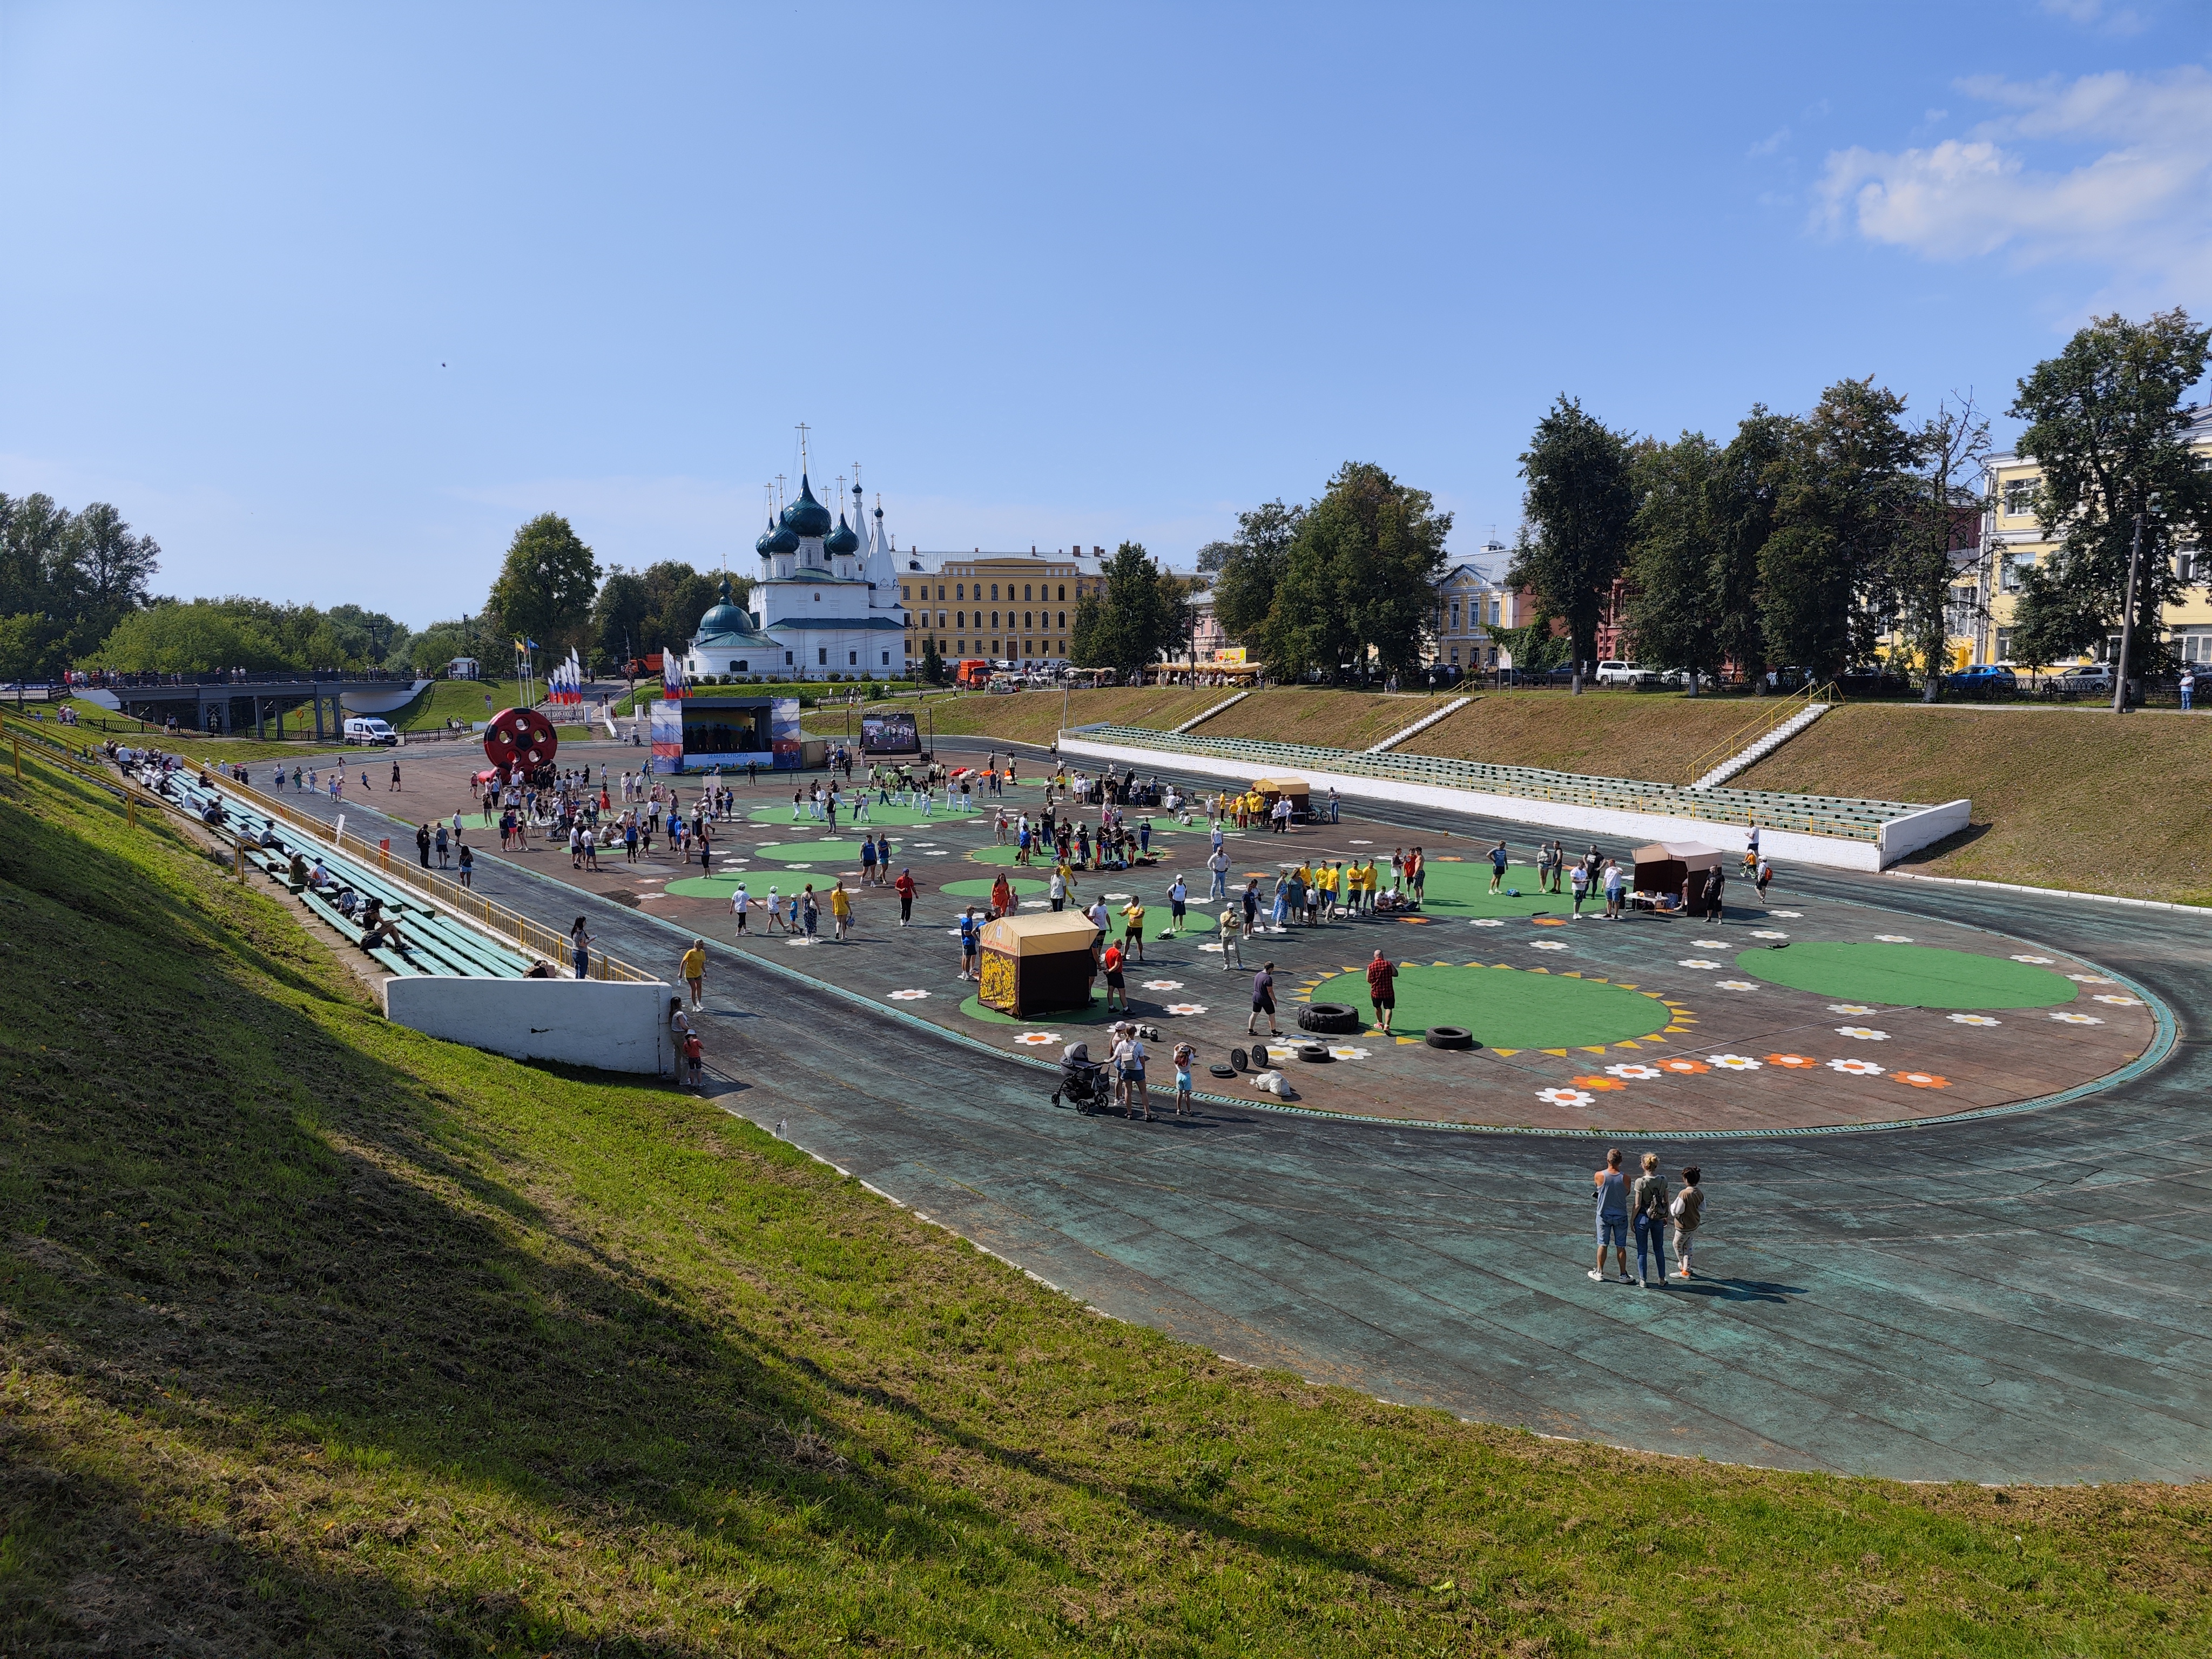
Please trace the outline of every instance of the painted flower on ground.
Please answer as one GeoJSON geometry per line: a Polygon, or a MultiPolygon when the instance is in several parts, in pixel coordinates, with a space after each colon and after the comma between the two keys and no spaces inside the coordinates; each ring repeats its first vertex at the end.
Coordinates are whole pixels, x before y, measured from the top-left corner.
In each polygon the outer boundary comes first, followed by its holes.
{"type": "Polygon", "coordinates": [[[1480,927],[1499,927],[1506,925],[1503,919],[1492,918],[1480,918],[1473,920],[1470,925],[1480,927]]]}
{"type": "Polygon", "coordinates": [[[1218,943],[1200,944],[1198,947],[1201,951],[1214,953],[1221,953],[1224,947],[1218,943]]]}
{"type": "Polygon", "coordinates": [[[1624,1089],[1625,1084],[1608,1076],[1577,1076],[1570,1079],[1575,1087],[1595,1091],[1606,1091],[1624,1089]]]}
{"type": "Polygon", "coordinates": [[[1207,1012],[1206,1006],[1187,1003],[1178,1003],[1166,1006],[1164,1012],[1168,1014],[1179,1017],[1186,1017],[1201,1015],[1207,1012]]]}
{"type": "Polygon", "coordinates": [[[2043,965],[2050,964],[2054,959],[2047,956],[2032,954],[2020,953],[2012,956],[2010,959],[2023,963],[2043,965]]]}
{"type": "Polygon", "coordinates": [[[1701,970],[1716,970],[1721,968],[1722,963],[1704,958],[1688,958],[1678,960],[1678,965],[1689,969],[1701,970]]]}
{"type": "Polygon", "coordinates": [[[1143,988],[1152,991],[1164,992],[1178,990],[1183,988],[1183,982],[1164,979],[1157,979],[1143,981],[1143,988]]]}
{"type": "Polygon", "coordinates": [[[1662,1073],[1656,1066],[1640,1063],[1626,1063],[1606,1067],[1605,1072],[1612,1077],[1630,1080],[1647,1079],[1659,1077],[1662,1073]]]}
{"type": "Polygon", "coordinates": [[[1728,948],[1727,942],[1715,939],[1698,939],[1692,941],[1693,947],[1704,950],[1723,950],[1728,948]]]}
{"type": "Polygon", "coordinates": [[[1829,1012],[1847,1016],[1863,1016],[1876,1012],[1871,1006],[1852,1003],[1829,1004],[1829,1012]]]}
{"type": "Polygon", "coordinates": [[[1750,935],[1753,939],[1786,939],[1790,936],[1785,932],[1776,930],[1753,930],[1750,935]]]}
{"type": "Polygon", "coordinates": [[[1529,942],[1529,948],[1544,951],[1563,951],[1570,948],[1565,942],[1540,939],[1529,942]]]}
{"type": "Polygon", "coordinates": [[[1564,918],[1539,915],[1530,918],[1532,925],[1547,927],[1563,927],[1568,925],[1567,920],[1564,918]]]}
{"type": "Polygon", "coordinates": [[[1747,1056],[1731,1054],[1709,1055],[1711,1065],[1723,1069],[1741,1072],[1760,1069],[1760,1062],[1747,1056]]]}
{"type": "Polygon", "coordinates": [[[1568,1088],[1554,1087],[1538,1091],[1536,1097],[1550,1105],[1565,1108],[1585,1108],[1592,1104],[1595,1097],[1588,1092],[1568,1088]]]}
{"type": "Polygon", "coordinates": [[[1769,1065],[1790,1069],[1804,1069],[1813,1067],[1819,1063],[1812,1058],[1792,1053],[1779,1053],[1768,1055],[1765,1061],[1769,1065]]]}
{"type": "Polygon", "coordinates": [[[1348,843],[1352,845],[1363,846],[1372,845],[1371,840],[1353,839],[1348,843]]]}
{"type": "Polygon", "coordinates": [[[2140,1000],[2130,996],[2114,994],[2099,994],[2091,999],[2100,1004],[2119,1006],[2142,1006],[2140,1000]]]}
{"type": "Polygon", "coordinates": [[[1683,1058],[1666,1060],[1661,1062],[1661,1069],[1667,1073],[1682,1075],[1697,1075],[1709,1073],[1711,1066],[1701,1061],[1683,1058]]]}
{"type": "Polygon", "coordinates": [[[890,1000],[908,1001],[927,999],[931,994],[927,989],[911,988],[896,990],[889,994],[890,1000]]]}
{"type": "Polygon", "coordinates": [[[1905,1071],[1892,1073],[1892,1075],[1914,1087],[1927,1089],[1940,1089],[1950,1086],[1948,1079],[1939,1075],[1918,1071],[1905,1071]]]}
{"type": "Polygon", "coordinates": [[[1019,908],[1045,908],[1050,901],[1043,899],[1029,899],[1019,901],[1019,908]]]}
{"type": "Polygon", "coordinates": [[[1837,1034],[1861,1041],[1888,1041],[1888,1034],[1885,1031],[1863,1026],[1852,1025],[1836,1028],[1837,1034]]]}
{"type": "Polygon", "coordinates": [[[1981,1014],[1964,1013],[1952,1013],[1947,1017],[1950,1022],[1973,1027],[1992,1027],[1999,1025],[2002,1022],[1996,1018],[1981,1014]]]}
{"type": "Polygon", "coordinates": [[[2076,981],[2087,984],[2112,984],[2117,982],[2109,977],[2086,974],[2069,974],[2065,977],[2076,981]]]}
{"type": "Polygon", "coordinates": [[[1370,1050],[1360,1047],[1331,1047],[1329,1052],[1334,1059],[1340,1060],[1364,1060],[1370,1057],[1370,1050]]]}
{"type": "Polygon", "coordinates": [[[1767,911],[1766,915],[1772,919],[1787,919],[1790,920],[1802,919],[1802,913],[1778,909],[1767,911]]]}
{"type": "Polygon", "coordinates": [[[1028,1031],[1018,1035],[1013,1040],[1018,1043],[1026,1046],[1044,1046],[1059,1042],[1060,1039],[1058,1034],[1043,1031],[1028,1031]]]}
{"type": "Polygon", "coordinates": [[[2091,1025],[2100,1024],[2105,1023],[2100,1018],[2065,1011],[2052,1012],[2050,1017],[2052,1020],[2073,1024],[2091,1025]]]}
{"type": "Polygon", "coordinates": [[[1828,1061],[1829,1068],[1838,1073],[1856,1076],[1875,1076],[1883,1074],[1884,1067],[1869,1060],[1850,1059],[1839,1059],[1828,1061]]]}
{"type": "Polygon", "coordinates": [[[1755,982],[1738,980],[1716,981],[1717,988],[1735,991],[1748,991],[1759,988],[1755,982]]]}
{"type": "Polygon", "coordinates": [[[1902,944],[1913,942],[1911,936],[1892,934],[1881,934],[1875,936],[1881,942],[1902,944]]]}

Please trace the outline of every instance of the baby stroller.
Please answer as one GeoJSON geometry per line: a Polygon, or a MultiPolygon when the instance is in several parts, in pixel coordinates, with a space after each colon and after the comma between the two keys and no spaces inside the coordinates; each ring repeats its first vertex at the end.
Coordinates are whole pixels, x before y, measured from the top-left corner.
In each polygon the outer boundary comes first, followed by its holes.
{"type": "Polygon", "coordinates": [[[1060,1085],[1050,1097],[1054,1106],[1063,1104],[1063,1097],[1084,1115],[1096,1114],[1111,1104],[1111,1095],[1103,1065],[1090,1060],[1086,1043],[1075,1042],[1064,1048],[1060,1085]]]}

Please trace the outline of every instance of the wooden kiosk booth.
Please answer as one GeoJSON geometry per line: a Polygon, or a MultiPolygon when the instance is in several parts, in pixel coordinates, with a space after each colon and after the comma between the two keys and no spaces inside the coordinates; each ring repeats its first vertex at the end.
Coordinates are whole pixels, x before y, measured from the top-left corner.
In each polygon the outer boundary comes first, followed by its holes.
{"type": "Polygon", "coordinates": [[[1288,797],[1291,804],[1293,822],[1304,821],[1310,817],[1310,786],[1307,781],[1299,777],[1281,776],[1255,780],[1250,791],[1262,799],[1264,811],[1271,813],[1279,799],[1288,797]]]}
{"type": "Polygon", "coordinates": [[[986,1006],[1019,1018],[1089,1009],[1095,967],[1091,948],[1098,931],[1082,912],[1067,912],[1004,915],[986,924],[981,933],[979,1000],[986,1006]]]}
{"type": "Polygon", "coordinates": [[[1635,849],[1633,884],[1638,896],[1656,901],[1660,896],[1671,894],[1680,901],[1686,883],[1695,873],[1702,883],[1704,872],[1721,867],[1723,857],[1717,848],[1696,842],[1655,842],[1635,849]]]}

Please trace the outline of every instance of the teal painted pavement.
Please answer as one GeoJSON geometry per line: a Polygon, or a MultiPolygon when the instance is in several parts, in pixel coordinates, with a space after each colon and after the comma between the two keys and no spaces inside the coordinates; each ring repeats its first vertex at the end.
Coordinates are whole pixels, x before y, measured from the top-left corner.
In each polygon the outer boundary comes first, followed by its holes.
{"type": "MultiPolygon", "coordinates": [[[[1672,1144],[1653,1136],[1625,1146],[1704,1165],[1710,1207],[1690,1287],[1647,1291],[1590,1282],[1589,1142],[1381,1127],[1229,1109],[1147,1126],[1050,1109],[1051,1075],[786,975],[817,953],[764,961],[716,948],[706,1036],[726,1105],[788,1137],[1102,1310],[1201,1342],[1224,1354],[1405,1401],[1656,1452],[1909,1478],[2050,1481],[2212,1476],[2212,1133],[2205,1028],[2193,1012],[2212,1002],[2212,918],[1909,882],[1784,871],[1778,898],[1850,900],[2004,930],[2089,957],[2139,981],[2185,1021],[2172,1054],[2145,1075],[2063,1106],[1916,1128],[1672,1144]]],[[[477,862],[479,890],[539,914],[586,907],[603,945],[642,963],[673,963],[681,930],[486,855],[477,862]]],[[[1535,839],[1528,826],[1497,826],[1518,848],[1535,839]]]]}

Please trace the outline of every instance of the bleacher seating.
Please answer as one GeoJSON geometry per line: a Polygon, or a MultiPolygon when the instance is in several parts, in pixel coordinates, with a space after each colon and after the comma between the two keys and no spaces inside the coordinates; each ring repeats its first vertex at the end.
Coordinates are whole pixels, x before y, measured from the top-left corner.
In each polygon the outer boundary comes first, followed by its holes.
{"type": "Polygon", "coordinates": [[[344,936],[357,940],[364,931],[361,921],[346,916],[336,901],[340,891],[349,887],[362,903],[376,898],[399,930],[404,950],[380,943],[368,953],[394,975],[517,978],[526,976],[533,961],[447,915],[374,866],[334,850],[328,843],[307,836],[291,824],[271,817],[228,790],[203,788],[192,773],[173,773],[165,793],[202,817],[212,803],[221,805],[225,833],[246,837],[248,860],[344,936]],[[311,865],[319,857],[332,880],[325,891],[318,892],[293,878],[289,861],[295,852],[311,865]],[[261,845],[264,834],[274,837],[274,845],[261,845]]]}
{"type": "Polygon", "coordinates": [[[1171,733],[1108,723],[1068,734],[1097,742],[1238,762],[1249,767],[1255,778],[1277,770],[1302,769],[1577,805],[1740,824],[1755,817],[1761,827],[1865,841],[1877,840],[1884,823],[1923,809],[1912,804],[1716,787],[1700,791],[1664,783],[1582,775],[1534,768],[1500,765],[1450,757],[1395,752],[1377,754],[1264,740],[1171,733]]]}

